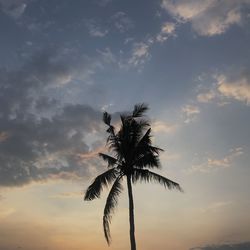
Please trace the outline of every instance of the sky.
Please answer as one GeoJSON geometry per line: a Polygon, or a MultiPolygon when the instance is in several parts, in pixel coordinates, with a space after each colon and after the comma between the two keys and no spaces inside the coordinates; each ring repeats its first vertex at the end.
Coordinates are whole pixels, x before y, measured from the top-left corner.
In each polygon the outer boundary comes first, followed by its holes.
{"type": "Polygon", "coordinates": [[[185,192],[169,191],[155,184],[137,184],[133,187],[135,208],[136,237],[138,249],[181,250],[250,250],[250,202],[249,198],[250,160],[250,0],[135,0],[73,0],[0,0],[0,187],[0,250],[78,250],[88,249],[99,250],[109,249],[124,250],[129,248],[128,201],[126,188],[119,199],[119,204],[111,224],[112,245],[106,244],[102,229],[102,215],[108,190],[103,191],[101,199],[89,202],[82,201],[84,192],[95,176],[106,170],[106,166],[97,155],[105,150],[106,135],[102,117],[104,111],[114,114],[131,110],[136,103],[147,103],[150,109],[148,113],[154,137],[154,144],[166,150],[160,156],[162,168],[159,173],[179,183],[185,192]]]}

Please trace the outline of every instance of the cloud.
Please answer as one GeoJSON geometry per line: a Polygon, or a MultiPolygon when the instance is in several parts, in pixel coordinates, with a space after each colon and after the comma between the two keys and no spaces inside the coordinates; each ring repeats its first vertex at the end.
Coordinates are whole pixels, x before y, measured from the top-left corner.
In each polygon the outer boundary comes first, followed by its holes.
{"type": "Polygon", "coordinates": [[[203,0],[205,1],[193,0],[189,1],[181,0],[174,1],[170,0],[162,0],[162,7],[176,19],[180,23],[190,22],[194,31],[198,34],[202,36],[210,36],[219,35],[224,33],[233,25],[240,25],[245,14],[243,10],[243,7],[250,4],[250,0],[203,0]]]}
{"type": "Polygon", "coordinates": [[[2,9],[4,13],[5,13],[9,16],[14,19],[18,19],[22,16],[25,11],[27,7],[27,2],[28,4],[29,0],[0,0],[0,9],[2,9]]]}
{"type": "Polygon", "coordinates": [[[221,95],[227,98],[232,98],[236,100],[244,102],[248,105],[250,105],[250,77],[242,76],[239,78],[234,80],[232,79],[228,79],[225,75],[221,75],[217,77],[218,91],[221,95]]]}
{"type": "MultiPolygon", "coordinates": [[[[132,54],[129,59],[128,62],[129,66],[139,67],[145,64],[151,57],[150,51],[152,47],[153,47],[155,43],[162,43],[168,39],[170,37],[176,36],[176,24],[173,22],[166,22],[162,24],[160,32],[151,36],[147,37],[144,41],[139,42],[135,42],[133,43],[132,54]]],[[[126,39],[124,43],[127,44],[135,39],[130,37],[126,39]]]]}
{"type": "Polygon", "coordinates": [[[194,121],[199,113],[200,113],[200,111],[199,107],[194,105],[189,105],[189,104],[182,107],[182,112],[184,116],[184,123],[189,123],[194,121]]]}
{"type": "Polygon", "coordinates": [[[0,143],[3,142],[8,139],[9,135],[10,137],[9,133],[8,133],[4,131],[0,132],[0,143]]]}
{"type": "Polygon", "coordinates": [[[163,42],[167,40],[170,36],[174,36],[175,35],[176,25],[175,23],[171,22],[166,22],[162,25],[160,33],[156,36],[156,41],[161,42],[163,42]]]}
{"type": "Polygon", "coordinates": [[[72,199],[76,198],[78,199],[83,196],[83,193],[81,192],[62,192],[64,193],[60,193],[53,195],[51,195],[50,198],[59,199],[72,199]]]}
{"type": "Polygon", "coordinates": [[[181,158],[181,155],[178,153],[173,153],[168,151],[164,151],[161,155],[161,161],[163,162],[167,162],[177,160],[181,158]]]}
{"type": "Polygon", "coordinates": [[[78,66],[72,62],[67,63],[61,55],[42,52],[33,56],[22,66],[18,70],[10,71],[4,69],[0,69],[0,162],[0,186],[18,186],[27,184],[33,181],[43,181],[50,178],[57,179],[79,179],[91,174],[93,166],[93,159],[88,158],[80,161],[78,155],[88,153],[90,149],[86,137],[101,130],[101,112],[87,105],[81,104],[73,104],[65,103],[49,95],[52,94],[51,87],[60,85],[64,76],[71,75],[77,75],[78,73],[71,70],[71,67],[78,66]],[[50,92],[45,90],[50,88],[50,92]]]}
{"type": "Polygon", "coordinates": [[[15,119],[1,119],[1,126],[8,130],[11,136],[0,145],[0,157],[1,161],[0,172],[0,185],[6,186],[21,185],[34,181],[46,180],[52,176],[55,180],[55,174],[59,178],[74,178],[74,176],[84,177],[84,175],[88,175],[88,167],[91,167],[91,162],[87,160],[79,162],[78,155],[88,151],[89,148],[84,139],[86,135],[93,132],[93,130],[98,130],[100,121],[101,114],[89,107],[84,105],[68,105],[62,109],[60,114],[54,115],[51,119],[45,118],[36,119],[34,115],[29,115],[23,118],[19,117],[15,119]]]}
{"type": "Polygon", "coordinates": [[[152,128],[153,132],[158,133],[174,133],[176,131],[177,127],[177,125],[168,123],[161,121],[156,121],[152,123],[152,128]]]}
{"type": "Polygon", "coordinates": [[[219,202],[215,202],[203,209],[202,210],[203,213],[214,212],[216,212],[223,209],[228,206],[232,204],[232,202],[230,201],[217,201],[219,202]]]}
{"type": "Polygon", "coordinates": [[[235,73],[230,75],[220,74],[213,76],[215,83],[212,84],[210,88],[204,91],[198,91],[200,92],[197,96],[197,101],[203,103],[208,103],[212,101],[218,102],[218,104],[225,103],[229,103],[228,101],[232,100],[236,100],[246,104],[246,105],[250,105],[250,76],[249,72],[245,70],[238,74],[235,73]]]}
{"type": "Polygon", "coordinates": [[[146,37],[146,38],[141,41],[137,42],[132,42],[136,39],[133,37],[129,37],[124,41],[124,45],[132,43],[132,47],[131,56],[124,62],[120,62],[121,69],[122,68],[136,67],[140,69],[143,65],[151,59],[151,56],[150,51],[155,44],[158,43],[162,43],[168,39],[169,37],[173,37],[176,36],[176,23],[172,22],[164,22],[161,27],[160,32],[157,33],[146,37]]]}
{"type": "Polygon", "coordinates": [[[81,153],[80,153],[76,156],[80,157],[78,158],[82,160],[94,158],[97,156],[98,156],[98,154],[107,150],[105,146],[106,145],[101,145],[103,146],[100,146],[96,148],[93,150],[87,152],[81,153]]]}
{"type": "Polygon", "coordinates": [[[211,101],[216,97],[216,93],[212,90],[210,90],[204,93],[201,93],[197,95],[197,101],[203,103],[207,103],[211,101]]]}
{"type": "Polygon", "coordinates": [[[120,11],[120,12],[115,13],[112,17],[111,15],[111,22],[114,27],[121,33],[123,33],[129,30],[134,27],[134,24],[132,20],[128,17],[126,13],[120,11]]]}
{"type": "Polygon", "coordinates": [[[9,216],[15,212],[15,209],[13,208],[8,208],[4,209],[0,209],[0,219],[3,219],[9,216]]]}
{"type": "Polygon", "coordinates": [[[250,249],[250,242],[243,242],[239,243],[229,244],[215,245],[211,245],[200,247],[191,248],[190,250],[246,250],[250,249]]]}
{"type": "Polygon", "coordinates": [[[92,20],[87,20],[85,24],[89,32],[90,36],[94,37],[98,37],[100,38],[104,37],[109,33],[108,29],[104,28],[103,29],[100,25],[99,26],[95,20],[91,19],[92,20]]]}
{"type": "Polygon", "coordinates": [[[117,12],[109,18],[108,22],[109,26],[108,27],[103,25],[103,22],[99,22],[95,19],[91,19],[85,20],[85,25],[87,28],[90,36],[94,37],[98,37],[101,38],[107,36],[112,30],[113,29],[122,33],[126,32],[135,26],[132,20],[128,17],[126,13],[119,11],[121,12],[117,12]]]}
{"type": "Polygon", "coordinates": [[[49,49],[47,50],[42,50],[32,55],[16,70],[10,71],[6,69],[0,69],[0,86],[1,90],[0,95],[0,114],[2,118],[4,114],[13,118],[18,114],[15,113],[22,111],[23,113],[32,111],[38,114],[36,109],[49,106],[51,107],[50,111],[55,110],[58,106],[58,100],[54,100],[55,96],[51,95],[58,88],[65,90],[67,89],[67,85],[73,81],[80,81],[84,83],[90,81],[90,77],[95,73],[95,71],[102,61],[103,60],[96,62],[91,60],[83,55],[77,55],[77,51],[59,50],[61,49],[55,50],[49,49]]]}
{"type": "Polygon", "coordinates": [[[97,50],[97,51],[101,56],[104,62],[109,63],[109,64],[112,63],[116,63],[117,61],[117,59],[113,52],[112,52],[110,48],[106,47],[108,48],[106,48],[103,50],[97,50]]]}
{"type": "Polygon", "coordinates": [[[175,17],[179,19],[182,21],[191,20],[198,15],[206,10],[211,6],[214,1],[208,0],[202,1],[192,0],[187,2],[187,1],[178,0],[176,1],[163,0],[162,3],[162,7],[169,12],[175,17]]]}
{"type": "Polygon", "coordinates": [[[1,201],[6,198],[1,194],[0,195],[0,201],[1,201]]]}
{"type": "Polygon", "coordinates": [[[240,147],[229,150],[231,151],[229,153],[229,154],[224,157],[219,159],[215,158],[209,157],[203,162],[202,163],[193,165],[189,171],[190,172],[201,172],[206,173],[215,170],[223,168],[227,168],[231,166],[234,160],[239,156],[243,154],[243,149],[240,147]]]}
{"type": "Polygon", "coordinates": [[[143,65],[146,61],[150,59],[151,56],[149,52],[150,46],[151,41],[146,41],[148,42],[144,42],[134,43],[132,52],[132,56],[129,58],[128,63],[130,65],[132,65],[136,67],[139,66],[143,65]]]}

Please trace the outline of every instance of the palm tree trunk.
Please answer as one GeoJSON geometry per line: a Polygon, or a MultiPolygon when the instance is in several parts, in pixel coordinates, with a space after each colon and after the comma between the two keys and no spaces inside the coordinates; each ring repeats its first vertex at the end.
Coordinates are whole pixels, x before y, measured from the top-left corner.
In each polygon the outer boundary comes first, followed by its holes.
{"type": "Polygon", "coordinates": [[[128,189],[129,207],[129,212],[130,230],[130,236],[131,250],[136,250],[135,232],[134,217],[134,210],[133,197],[131,181],[131,176],[127,176],[127,185],[128,189]]]}

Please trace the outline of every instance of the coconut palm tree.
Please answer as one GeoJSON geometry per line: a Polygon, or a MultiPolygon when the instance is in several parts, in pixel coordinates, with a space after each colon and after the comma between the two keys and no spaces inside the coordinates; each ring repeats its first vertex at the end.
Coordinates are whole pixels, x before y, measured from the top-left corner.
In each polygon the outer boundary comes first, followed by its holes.
{"type": "Polygon", "coordinates": [[[118,198],[123,189],[121,180],[126,179],[128,192],[129,208],[130,236],[131,250],[136,250],[134,215],[134,206],[132,188],[132,183],[141,182],[156,182],[169,189],[176,189],[180,191],[182,190],[179,184],[147,169],[160,168],[159,153],[164,150],[152,145],[151,138],[151,130],[149,122],[144,115],[148,108],[144,103],[135,105],[132,114],[124,114],[120,115],[121,124],[118,132],[111,123],[111,115],[106,112],[103,115],[103,121],[108,126],[107,133],[108,133],[107,144],[110,151],[112,151],[112,155],[101,153],[98,155],[108,164],[108,170],[95,178],[93,182],[88,188],[85,194],[84,200],[92,200],[96,198],[99,198],[103,188],[112,185],[106,201],[103,218],[103,224],[104,234],[108,244],[110,244],[111,239],[110,228],[111,221],[114,210],[118,203],[118,198]]]}

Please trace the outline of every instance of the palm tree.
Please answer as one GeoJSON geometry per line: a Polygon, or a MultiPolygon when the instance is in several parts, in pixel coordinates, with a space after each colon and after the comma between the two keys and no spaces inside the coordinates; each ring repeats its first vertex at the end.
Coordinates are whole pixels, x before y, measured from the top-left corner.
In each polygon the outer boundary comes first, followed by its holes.
{"type": "Polygon", "coordinates": [[[95,178],[93,182],[88,188],[85,194],[84,200],[92,200],[99,197],[104,187],[107,187],[112,184],[112,186],[107,198],[103,218],[103,224],[104,234],[108,244],[110,244],[111,239],[110,228],[111,221],[114,210],[118,203],[118,197],[123,189],[121,180],[126,179],[128,192],[129,204],[130,239],[131,246],[131,250],[136,250],[134,215],[134,206],[132,188],[132,183],[135,183],[139,181],[150,182],[154,181],[169,189],[175,189],[182,191],[181,187],[175,182],[147,169],[160,168],[159,153],[164,150],[152,145],[151,138],[151,130],[149,122],[144,115],[148,108],[144,103],[135,105],[132,114],[126,114],[120,115],[121,123],[119,130],[117,132],[113,125],[111,125],[111,115],[106,112],[103,115],[103,121],[108,127],[107,132],[108,134],[107,143],[109,150],[113,152],[113,156],[102,153],[98,154],[102,159],[107,162],[108,170],[95,178]]]}

